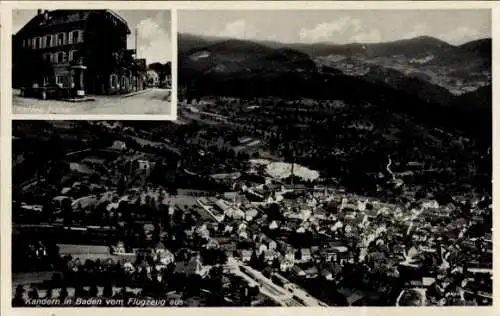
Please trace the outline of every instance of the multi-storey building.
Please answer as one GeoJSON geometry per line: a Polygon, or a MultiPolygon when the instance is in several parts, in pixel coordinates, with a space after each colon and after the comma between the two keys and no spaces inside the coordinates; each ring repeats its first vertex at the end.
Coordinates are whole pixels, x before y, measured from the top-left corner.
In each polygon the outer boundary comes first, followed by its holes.
{"type": "Polygon", "coordinates": [[[110,10],[62,10],[46,11],[38,10],[38,14],[31,19],[18,33],[13,36],[13,87],[30,86],[45,86],[51,84],[55,84],[62,88],[73,90],[81,94],[85,88],[87,93],[100,94],[111,94],[123,92],[128,92],[145,88],[146,66],[145,60],[139,60],[135,58],[135,50],[127,50],[127,36],[131,33],[127,23],[122,17],[110,10]]]}
{"type": "Polygon", "coordinates": [[[148,70],[147,73],[148,81],[148,85],[153,87],[157,87],[159,84],[159,76],[157,72],[153,70],[148,70]]]}

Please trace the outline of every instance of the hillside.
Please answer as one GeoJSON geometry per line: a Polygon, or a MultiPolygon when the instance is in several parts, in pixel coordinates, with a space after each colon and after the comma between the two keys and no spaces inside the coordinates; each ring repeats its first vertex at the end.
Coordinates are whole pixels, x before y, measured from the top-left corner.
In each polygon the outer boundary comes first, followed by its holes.
{"type": "Polygon", "coordinates": [[[303,51],[312,56],[341,55],[375,57],[385,57],[399,55],[404,55],[412,58],[416,58],[429,54],[445,52],[451,50],[455,47],[438,39],[426,36],[389,42],[368,44],[362,43],[355,43],[342,45],[321,43],[308,45],[300,44],[290,45],[294,48],[303,51]]]}
{"type": "Polygon", "coordinates": [[[484,126],[485,118],[491,114],[491,101],[484,97],[491,85],[491,69],[489,61],[482,56],[489,41],[483,39],[456,47],[431,37],[420,37],[412,39],[386,43],[337,45],[323,44],[291,44],[287,46],[281,43],[226,39],[187,51],[179,55],[179,83],[192,88],[192,95],[225,95],[239,97],[258,97],[275,96],[289,98],[309,98],[366,102],[387,107],[428,120],[433,120],[440,124],[449,125],[448,121],[474,133],[491,133],[491,127],[484,126]]]}
{"type": "Polygon", "coordinates": [[[488,39],[481,39],[465,43],[458,47],[460,47],[460,48],[468,51],[478,55],[485,59],[490,61],[491,63],[492,49],[492,42],[491,38],[486,38],[488,39]]]}
{"type": "MultiPolygon", "coordinates": [[[[454,46],[433,37],[425,36],[391,42],[371,44],[356,43],[343,45],[322,43],[314,44],[286,44],[269,41],[232,40],[226,38],[204,37],[185,34],[179,34],[180,74],[212,71],[231,74],[243,71],[258,71],[264,67],[269,71],[286,71],[279,63],[269,63],[261,58],[266,55],[279,55],[279,52],[291,51],[307,64],[311,58],[316,63],[316,67],[306,66],[309,70],[326,68],[333,74],[337,69],[348,75],[364,76],[373,65],[389,69],[384,75],[396,74],[391,70],[396,70],[406,76],[420,80],[439,87],[430,89],[438,91],[441,87],[456,95],[467,93],[491,83],[491,39],[481,39],[458,46],[454,46]],[[210,54],[210,58],[196,58],[198,57],[210,54]]],[[[286,64],[294,62],[285,59],[280,61],[286,64]]],[[[387,81],[382,76],[380,81],[387,81]]],[[[390,82],[396,79],[387,78],[390,82]]],[[[304,68],[296,65],[298,69],[304,68]]]]}
{"type": "Polygon", "coordinates": [[[184,83],[204,76],[217,77],[221,79],[226,76],[241,76],[247,73],[257,74],[258,73],[264,74],[290,72],[303,72],[316,71],[316,64],[309,56],[301,52],[288,48],[274,49],[264,45],[250,41],[240,40],[225,40],[200,47],[185,52],[179,55],[179,82],[184,83]]]}
{"type": "Polygon", "coordinates": [[[409,76],[397,70],[390,68],[386,68],[376,65],[372,65],[367,73],[362,77],[371,82],[383,82],[393,88],[415,96],[422,100],[442,105],[446,105],[450,103],[453,97],[453,95],[446,89],[440,86],[431,83],[416,76],[409,76]]]}
{"type": "Polygon", "coordinates": [[[183,54],[189,51],[192,51],[209,45],[214,42],[218,42],[221,41],[221,38],[201,36],[190,34],[183,34],[179,33],[178,36],[178,53],[183,54]]]}

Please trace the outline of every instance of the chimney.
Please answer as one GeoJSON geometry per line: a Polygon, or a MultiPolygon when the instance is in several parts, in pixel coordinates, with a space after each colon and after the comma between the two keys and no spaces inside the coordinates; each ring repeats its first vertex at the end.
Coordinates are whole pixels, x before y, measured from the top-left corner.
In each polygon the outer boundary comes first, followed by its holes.
{"type": "Polygon", "coordinates": [[[37,15],[41,15],[42,13],[42,9],[37,9],[37,15]]]}

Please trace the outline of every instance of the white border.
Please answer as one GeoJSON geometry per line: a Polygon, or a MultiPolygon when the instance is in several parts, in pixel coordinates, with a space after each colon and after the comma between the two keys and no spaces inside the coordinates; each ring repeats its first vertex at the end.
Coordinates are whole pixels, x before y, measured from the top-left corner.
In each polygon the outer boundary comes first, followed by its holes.
{"type": "MultiPolygon", "coordinates": [[[[173,313],[181,315],[231,315],[237,312],[243,315],[280,315],[284,314],[299,315],[304,312],[322,315],[367,315],[420,315],[421,313],[437,315],[453,315],[479,313],[483,315],[500,315],[497,308],[500,290],[499,282],[494,282],[494,305],[490,307],[449,307],[439,308],[435,307],[415,308],[405,307],[393,308],[389,307],[311,308],[148,308],[116,308],[46,308],[32,309],[28,308],[14,309],[10,307],[12,291],[10,274],[11,232],[11,118],[11,93],[1,93],[1,148],[2,156],[0,161],[1,187],[0,193],[2,234],[1,245],[1,315],[70,315],[74,313],[93,315],[110,315],[144,313],[151,315],[162,315],[166,313],[173,313]]],[[[82,2],[78,1],[56,2],[41,2],[27,1],[13,2],[4,0],[0,5],[2,50],[0,67],[4,74],[0,77],[2,92],[10,91],[11,87],[10,69],[11,59],[10,41],[11,9],[31,9],[42,7],[49,9],[62,8],[86,9],[91,8],[126,9],[173,9],[171,16],[172,22],[177,21],[176,9],[235,10],[251,9],[310,10],[340,9],[351,10],[402,9],[406,10],[423,9],[492,9],[493,67],[493,91],[499,91],[500,57],[497,57],[500,52],[500,2],[447,1],[434,2],[430,1],[385,1],[381,2],[369,1],[356,2],[352,1],[324,2],[282,1],[267,2],[221,1],[213,2],[203,1],[197,2],[185,1],[139,1],[135,2],[113,1],[102,1],[82,2]]],[[[162,119],[157,115],[149,115],[146,119],[144,115],[110,116],[85,116],[41,115],[35,118],[30,115],[30,119],[114,119],[152,120],[162,119]]],[[[177,24],[172,24],[173,53],[172,58],[173,81],[172,86],[172,103],[176,105],[177,73],[177,55],[175,51],[177,47],[177,24]]],[[[494,92],[493,101],[493,121],[498,123],[500,112],[495,108],[500,101],[494,92]]],[[[495,209],[500,206],[495,181],[493,181],[493,204],[495,209]]],[[[493,143],[495,147],[500,131],[496,124],[493,124],[493,143]]],[[[494,154],[493,179],[498,179],[498,160],[494,154]]],[[[494,230],[494,254],[499,253],[498,237],[494,230]]],[[[494,228],[498,226],[499,216],[493,213],[494,228]]],[[[498,270],[499,262],[494,255],[494,270],[498,270]]],[[[15,119],[22,118],[19,114],[15,119]]],[[[497,153],[494,147],[493,153],[497,153]]]]}

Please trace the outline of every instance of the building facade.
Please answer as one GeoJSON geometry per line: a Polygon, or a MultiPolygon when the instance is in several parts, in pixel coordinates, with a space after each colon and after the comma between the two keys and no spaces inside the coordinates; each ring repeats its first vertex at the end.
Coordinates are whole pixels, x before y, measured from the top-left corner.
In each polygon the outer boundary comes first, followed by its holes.
{"type": "Polygon", "coordinates": [[[158,87],[160,81],[159,80],[159,76],[157,72],[153,70],[148,70],[147,72],[148,82],[148,86],[154,87],[158,87]]]}
{"type": "Polygon", "coordinates": [[[136,59],[134,50],[127,49],[127,37],[131,32],[126,21],[117,14],[110,10],[62,10],[46,11],[38,10],[37,14],[13,37],[13,88],[55,85],[63,89],[73,91],[77,94],[87,93],[96,94],[114,94],[125,93],[140,90],[146,88],[146,64],[145,60],[136,59]]]}

